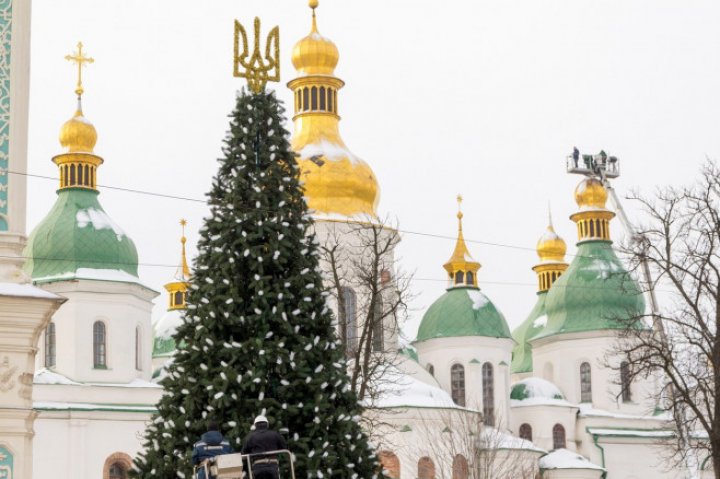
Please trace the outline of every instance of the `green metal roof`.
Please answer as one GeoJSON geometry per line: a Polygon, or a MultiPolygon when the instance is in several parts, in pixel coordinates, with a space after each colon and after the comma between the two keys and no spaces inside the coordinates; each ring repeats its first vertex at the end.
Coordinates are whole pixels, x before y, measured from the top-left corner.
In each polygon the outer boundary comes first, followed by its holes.
{"type": "Polygon", "coordinates": [[[533,371],[532,348],[528,341],[531,338],[539,334],[545,326],[547,322],[547,318],[545,308],[545,304],[547,296],[547,291],[538,292],[537,300],[533,308],[525,321],[513,331],[512,335],[517,343],[513,350],[512,354],[511,373],[525,373],[533,371]]]}
{"type": "MultiPolygon", "coordinates": [[[[623,329],[627,327],[627,319],[644,314],[645,304],[640,288],[637,283],[623,266],[613,250],[611,241],[586,241],[578,244],[577,255],[566,271],[553,285],[548,292],[545,307],[548,318],[547,326],[532,339],[566,333],[615,329],[623,329]]],[[[643,327],[642,323],[637,323],[634,327],[643,327]]]]}
{"type": "Polygon", "coordinates": [[[477,287],[452,287],[431,305],[423,317],[418,331],[417,342],[442,337],[479,336],[503,338],[511,338],[510,330],[503,316],[489,299],[477,287]]]}
{"type": "Polygon", "coordinates": [[[77,188],[69,188],[58,191],[58,197],[52,209],[30,235],[25,251],[26,260],[25,269],[35,281],[40,282],[77,278],[100,279],[131,282],[137,279],[138,256],[134,243],[110,218],[99,203],[97,191],[77,188]]]}

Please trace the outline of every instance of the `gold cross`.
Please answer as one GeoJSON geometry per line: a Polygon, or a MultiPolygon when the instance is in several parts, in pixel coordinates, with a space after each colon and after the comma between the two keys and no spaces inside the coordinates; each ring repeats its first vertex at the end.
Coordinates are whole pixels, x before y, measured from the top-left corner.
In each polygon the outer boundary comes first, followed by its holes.
{"type": "Polygon", "coordinates": [[[90,64],[94,62],[93,58],[84,56],[82,50],[83,46],[82,42],[78,42],[77,47],[77,51],[71,55],[66,55],[65,58],[67,60],[76,63],[78,68],[78,77],[77,84],[75,92],[78,96],[80,98],[84,92],[82,85],[82,68],[86,63],[90,64]]]}

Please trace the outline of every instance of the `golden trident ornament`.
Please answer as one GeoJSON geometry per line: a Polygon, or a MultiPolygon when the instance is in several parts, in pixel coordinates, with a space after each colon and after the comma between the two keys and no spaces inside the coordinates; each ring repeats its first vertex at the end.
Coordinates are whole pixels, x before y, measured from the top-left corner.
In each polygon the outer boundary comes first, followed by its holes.
{"type": "Polygon", "coordinates": [[[77,63],[78,73],[78,77],[77,84],[75,92],[78,96],[79,99],[84,92],[82,84],[82,69],[85,64],[90,64],[94,62],[93,58],[84,56],[83,51],[83,46],[82,42],[78,42],[77,47],[77,52],[70,55],[66,55],[65,59],[69,61],[77,63]]]}
{"type": "Polygon", "coordinates": [[[263,90],[268,81],[280,81],[279,32],[279,27],[275,26],[268,34],[265,47],[265,56],[262,55],[260,47],[260,20],[257,16],[254,21],[254,48],[250,53],[246,30],[239,21],[235,19],[234,42],[234,77],[246,78],[251,91],[257,94],[263,90]],[[242,38],[242,52],[240,52],[240,42],[242,38]]]}

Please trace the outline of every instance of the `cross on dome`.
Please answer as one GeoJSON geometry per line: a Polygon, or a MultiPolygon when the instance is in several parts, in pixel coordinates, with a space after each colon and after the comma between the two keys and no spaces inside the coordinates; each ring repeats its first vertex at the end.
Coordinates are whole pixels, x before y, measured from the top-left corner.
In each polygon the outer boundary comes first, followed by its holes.
{"type": "Polygon", "coordinates": [[[473,259],[469,251],[465,242],[462,227],[463,214],[461,210],[461,206],[463,199],[462,195],[458,195],[456,198],[458,205],[458,211],[457,215],[458,223],[458,234],[455,248],[451,257],[443,266],[448,273],[451,282],[453,286],[477,286],[477,280],[476,275],[481,266],[478,262],[473,259]]]}
{"type": "Polygon", "coordinates": [[[75,92],[78,96],[79,100],[84,92],[82,84],[82,69],[85,64],[89,64],[94,63],[94,58],[88,57],[83,54],[83,46],[82,42],[78,42],[77,47],[77,51],[72,54],[64,56],[66,60],[73,62],[77,64],[77,83],[75,92]]]}

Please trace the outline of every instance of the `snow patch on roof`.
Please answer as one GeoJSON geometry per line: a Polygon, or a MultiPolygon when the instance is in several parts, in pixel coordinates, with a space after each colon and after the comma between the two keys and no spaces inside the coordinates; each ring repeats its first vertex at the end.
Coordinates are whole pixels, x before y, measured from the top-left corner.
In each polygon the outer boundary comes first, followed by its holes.
{"type": "Polygon", "coordinates": [[[154,324],[153,329],[155,339],[167,340],[172,338],[177,331],[177,329],[183,322],[184,310],[169,310],[154,324]]]}
{"type": "Polygon", "coordinates": [[[544,315],[540,316],[533,321],[533,326],[534,328],[545,327],[548,321],[548,317],[545,313],[544,315]]]}
{"type": "Polygon", "coordinates": [[[51,281],[81,279],[133,283],[139,283],[139,278],[123,270],[111,269],[79,268],[75,271],[71,271],[51,276],[34,278],[34,281],[41,283],[51,281]]]}
{"type": "Polygon", "coordinates": [[[465,290],[473,304],[473,309],[477,310],[481,309],[489,303],[489,299],[482,293],[478,290],[472,289],[467,289],[465,290]]]}
{"type": "Polygon", "coordinates": [[[378,397],[372,405],[373,407],[390,408],[406,407],[455,408],[464,409],[456,405],[449,394],[441,388],[433,386],[404,373],[393,367],[387,370],[382,384],[378,384],[378,397]]]}
{"type": "Polygon", "coordinates": [[[594,258],[590,264],[586,265],[582,268],[585,272],[586,271],[598,272],[598,279],[608,279],[612,274],[623,273],[624,271],[621,266],[616,263],[605,260],[594,258]]]}
{"type": "Polygon", "coordinates": [[[669,438],[675,436],[674,432],[669,430],[655,430],[633,429],[596,428],[588,428],[588,432],[591,434],[595,434],[601,436],[628,437],[664,438],[669,438]]]}
{"type": "Polygon", "coordinates": [[[539,462],[540,468],[544,470],[551,469],[588,469],[605,471],[602,467],[596,465],[577,453],[564,449],[557,449],[542,457],[539,462]]]}
{"type": "Polygon", "coordinates": [[[544,453],[548,452],[547,451],[538,447],[532,442],[512,435],[494,428],[486,427],[480,433],[481,448],[483,447],[487,449],[517,449],[534,451],[544,453]]]}
{"type": "Polygon", "coordinates": [[[60,299],[60,296],[50,293],[30,284],[4,283],[0,283],[0,296],[27,297],[47,299],[60,299]]]}
{"type": "Polygon", "coordinates": [[[128,383],[90,383],[92,382],[83,383],[77,382],[70,379],[65,376],[44,368],[35,372],[33,380],[34,384],[47,385],[67,385],[89,387],[111,387],[134,388],[158,388],[158,385],[148,381],[138,378],[135,379],[128,383]]]}
{"type": "Polygon", "coordinates": [[[673,419],[669,413],[664,413],[657,415],[638,415],[622,414],[594,408],[590,403],[581,403],[579,406],[579,415],[583,417],[604,417],[622,419],[641,419],[659,421],[665,421],[673,419]]]}
{"type": "Polygon", "coordinates": [[[331,161],[340,161],[347,159],[351,164],[363,163],[363,160],[355,155],[344,145],[330,142],[327,139],[323,139],[318,142],[306,145],[298,153],[301,159],[309,159],[313,157],[324,157],[324,159],[331,161]]]}
{"type": "Polygon", "coordinates": [[[565,399],[560,389],[554,384],[544,379],[535,377],[531,377],[515,383],[511,388],[511,397],[519,401],[535,398],[563,400],[565,399]]]}
{"type": "Polygon", "coordinates": [[[50,410],[108,410],[134,412],[142,412],[153,413],[157,411],[157,407],[150,405],[130,405],[108,404],[78,403],[45,401],[37,401],[33,403],[33,409],[50,410]]]}
{"type": "Polygon", "coordinates": [[[79,228],[84,228],[91,224],[95,230],[108,229],[112,229],[116,236],[118,241],[122,241],[125,236],[126,236],[124,232],[104,211],[94,208],[79,209],[76,214],[76,221],[79,228]]]}

